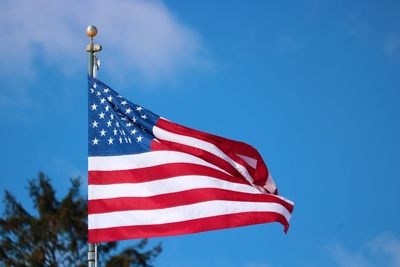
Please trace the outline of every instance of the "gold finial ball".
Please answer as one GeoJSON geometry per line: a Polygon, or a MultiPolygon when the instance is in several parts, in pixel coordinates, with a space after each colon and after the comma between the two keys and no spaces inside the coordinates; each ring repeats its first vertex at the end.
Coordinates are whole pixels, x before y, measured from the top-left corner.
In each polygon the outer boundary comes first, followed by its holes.
{"type": "Polygon", "coordinates": [[[91,38],[94,38],[92,37],[96,36],[97,32],[97,28],[93,25],[89,25],[86,30],[86,34],[91,38]]]}

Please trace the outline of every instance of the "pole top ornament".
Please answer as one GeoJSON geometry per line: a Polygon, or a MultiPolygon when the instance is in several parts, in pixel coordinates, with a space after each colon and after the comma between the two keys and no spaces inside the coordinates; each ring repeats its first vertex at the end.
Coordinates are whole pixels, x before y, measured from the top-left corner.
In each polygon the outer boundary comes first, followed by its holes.
{"type": "Polygon", "coordinates": [[[88,37],[93,38],[95,35],[96,37],[97,32],[97,28],[93,25],[89,25],[86,30],[86,33],[88,37]]]}

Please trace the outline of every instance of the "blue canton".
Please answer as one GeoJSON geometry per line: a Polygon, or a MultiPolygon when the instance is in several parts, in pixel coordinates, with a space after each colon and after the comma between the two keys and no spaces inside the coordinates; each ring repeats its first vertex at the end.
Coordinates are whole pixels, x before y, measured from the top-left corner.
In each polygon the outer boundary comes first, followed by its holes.
{"type": "Polygon", "coordinates": [[[157,123],[159,116],[131,102],[124,98],[105,84],[95,78],[89,77],[88,84],[88,140],[89,156],[105,156],[135,154],[150,151],[151,141],[155,138],[153,134],[153,126],[157,123]]]}

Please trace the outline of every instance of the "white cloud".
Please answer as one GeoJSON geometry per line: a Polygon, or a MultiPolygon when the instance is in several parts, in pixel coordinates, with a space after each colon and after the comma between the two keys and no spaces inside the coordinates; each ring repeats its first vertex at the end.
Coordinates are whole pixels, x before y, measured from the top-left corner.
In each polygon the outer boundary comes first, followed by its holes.
{"type": "Polygon", "coordinates": [[[339,267],[372,267],[373,265],[369,263],[368,259],[366,257],[363,253],[362,251],[349,251],[340,244],[338,242],[337,244],[331,245],[329,248],[331,254],[337,263],[339,267]]]}
{"type": "Polygon", "coordinates": [[[157,82],[175,79],[178,73],[186,69],[196,68],[200,66],[206,61],[203,56],[204,46],[199,35],[181,22],[162,2],[153,0],[95,0],[81,1],[75,0],[65,1],[43,0],[2,0],[0,4],[0,33],[1,37],[0,48],[0,70],[4,73],[22,73],[24,77],[35,76],[35,66],[38,61],[43,61],[64,71],[75,74],[77,70],[81,71],[86,59],[84,50],[88,40],[84,32],[87,25],[94,24],[98,27],[99,33],[96,39],[107,49],[99,56],[104,59],[102,66],[106,71],[118,73],[122,70],[130,70],[124,72],[149,82],[157,82]]]}
{"type": "Polygon", "coordinates": [[[372,240],[368,242],[367,246],[371,253],[375,257],[383,256],[388,262],[387,266],[400,267],[400,239],[398,239],[390,233],[385,233],[372,240]]]}
{"type": "Polygon", "coordinates": [[[379,267],[383,266],[390,267],[400,267],[400,239],[397,239],[393,234],[385,233],[372,240],[368,241],[361,245],[358,249],[351,251],[345,248],[342,244],[338,243],[329,246],[328,250],[333,258],[336,262],[338,267],[379,267]]]}

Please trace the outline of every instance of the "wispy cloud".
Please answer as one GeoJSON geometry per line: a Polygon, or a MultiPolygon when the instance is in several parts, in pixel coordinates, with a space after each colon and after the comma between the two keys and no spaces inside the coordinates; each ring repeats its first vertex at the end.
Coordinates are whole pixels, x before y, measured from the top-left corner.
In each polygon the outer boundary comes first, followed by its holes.
{"type": "Polygon", "coordinates": [[[385,233],[374,239],[367,241],[358,248],[354,250],[349,250],[339,243],[336,243],[328,246],[328,251],[336,262],[338,267],[379,267],[383,266],[390,267],[400,267],[400,239],[396,238],[393,234],[385,233]]]}
{"type": "Polygon", "coordinates": [[[96,24],[99,29],[98,41],[102,43],[108,50],[101,55],[107,60],[106,69],[116,72],[129,69],[131,73],[149,82],[157,82],[175,79],[177,74],[186,69],[196,68],[202,65],[206,61],[202,54],[204,50],[204,46],[199,35],[179,20],[177,16],[160,1],[150,0],[96,0],[80,1],[76,0],[66,1],[38,0],[34,1],[20,0],[2,0],[0,6],[0,33],[3,38],[0,44],[0,67],[2,71],[23,73],[25,77],[35,77],[35,64],[42,61],[60,68],[69,73],[75,73],[84,62],[84,49],[88,41],[83,31],[88,24],[96,24]]]}
{"type": "Polygon", "coordinates": [[[384,41],[384,46],[383,44],[385,54],[387,55],[389,59],[398,58],[396,57],[400,56],[400,34],[397,34],[393,33],[387,35],[384,41]]]}
{"type": "Polygon", "coordinates": [[[249,262],[246,262],[244,265],[244,267],[269,267],[271,266],[267,264],[264,262],[253,261],[249,262]]]}
{"type": "Polygon", "coordinates": [[[296,36],[292,34],[282,34],[277,37],[276,45],[278,52],[283,53],[281,54],[290,53],[296,53],[298,52],[305,47],[305,42],[300,36],[296,36]]]}

